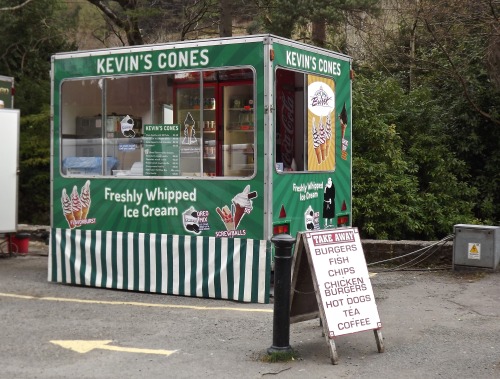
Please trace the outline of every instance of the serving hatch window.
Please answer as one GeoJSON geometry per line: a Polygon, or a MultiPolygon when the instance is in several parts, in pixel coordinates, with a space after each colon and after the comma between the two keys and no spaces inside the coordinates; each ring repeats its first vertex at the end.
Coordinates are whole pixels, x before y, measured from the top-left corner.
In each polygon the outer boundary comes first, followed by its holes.
{"type": "Polygon", "coordinates": [[[335,82],[331,78],[278,68],[276,72],[276,85],[275,94],[276,102],[275,123],[276,127],[275,166],[278,173],[316,171],[333,171],[335,167],[335,143],[336,139],[335,130],[336,115],[335,100],[335,82]]]}
{"type": "Polygon", "coordinates": [[[60,118],[61,152],[61,170],[64,175],[124,177],[248,177],[253,175],[255,170],[255,139],[254,72],[249,68],[211,71],[198,71],[152,75],[123,76],[63,81],[61,88],[61,114],[60,118]]]}

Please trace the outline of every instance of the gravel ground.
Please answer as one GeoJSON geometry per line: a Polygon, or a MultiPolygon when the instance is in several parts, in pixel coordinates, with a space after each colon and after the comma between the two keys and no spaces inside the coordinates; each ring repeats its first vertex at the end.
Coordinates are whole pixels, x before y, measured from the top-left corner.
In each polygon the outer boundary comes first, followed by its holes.
{"type": "Polygon", "coordinates": [[[371,278],[383,329],[385,353],[378,353],[373,333],[369,331],[340,337],[335,340],[340,364],[331,366],[328,348],[317,319],[290,325],[290,344],[298,354],[298,360],[282,363],[265,363],[260,359],[272,343],[273,305],[246,304],[219,300],[202,299],[60,285],[47,282],[47,259],[48,247],[43,241],[31,240],[28,255],[0,259],[0,329],[2,334],[0,349],[0,374],[6,378],[116,378],[146,376],[150,378],[235,378],[281,377],[286,378],[423,378],[478,379],[500,378],[500,273],[475,271],[454,272],[450,270],[379,272],[371,278]],[[172,355],[167,356],[100,349],[79,353],[54,344],[54,340],[107,340],[110,346],[175,350],[172,355]]]}

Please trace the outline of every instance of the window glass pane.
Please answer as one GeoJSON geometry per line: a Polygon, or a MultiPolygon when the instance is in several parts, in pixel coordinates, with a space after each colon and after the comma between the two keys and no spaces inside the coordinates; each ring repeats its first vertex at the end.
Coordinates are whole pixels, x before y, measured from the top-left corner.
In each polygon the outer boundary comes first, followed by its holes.
{"type": "Polygon", "coordinates": [[[281,69],[277,69],[276,74],[276,158],[275,167],[278,172],[315,171],[334,171],[335,165],[335,82],[329,78],[281,69]]]}
{"type": "Polygon", "coordinates": [[[199,106],[203,109],[200,115],[200,134],[202,139],[203,153],[202,151],[203,158],[202,162],[203,168],[203,175],[212,177],[218,175],[218,165],[220,161],[220,155],[217,150],[217,136],[220,135],[220,131],[217,126],[218,110],[221,109],[220,104],[216,100],[216,96],[218,88],[214,79],[216,72],[208,72],[204,77],[204,82],[202,104],[199,106]]]}
{"type": "Polygon", "coordinates": [[[305,146],[307,146],[307,129],[305,121],[305,93],[304,89],[305,81],[305,74],[297,72],[281,69],[276,71],[276,136],[276,170],[280,172],[297,171],[305,171],[307,167],[307,154],[305,154],[305,146]]]}
{"type": "MultiPolygon", "coordinates": [[[[224,109],[222,113],[223,132],[222,139],[222,157],[223,161],[222,168],[222,176],[250,176],[254,173],[255,147],[254,149],[255,131],[255,116],[253,86],[253,82],[249,81],[233,81],[225,83],[222,87],[222,104],[224,109]]],[[[230,76],[235,76],[230,71],[230,76]]]]}
{"type": "Polygon", "coordinates": [[[173,92],[173,87],[174,75],[170,74],[165,74],[161,75],[156,75],[152,77],[153,85],[153,124],[170,124],[174,123],[174,115],[173,92]]]}
{"type": "Polygon", "coordinates": [[[61,135],[61,166],[63,174],[76,175],[101,175],[103,170],[102,163],[103,139],[102,114],[102,81],[95,79],[84,80],[66,81],[61,86],[61,117],[60,121],[61,135]]]}
{"type": "Polygon", "coordinates": [[[255,149],[254,100],[253,72],[249,69],[237,69],[233,70],[206,71],[201,74],[187,73],[176,75],[174,86],[175,120],[181,127],[180,159],[181,175],[210,177],[245,176],[251,176],[254,172],[255,149]]]}
{"type": "Polygon", "coordinates": [[[174,86],[174,102],[176,106],[174,117],[175,122],[180,125],[180,175],[187,176],[202,176],[203,172],[202,165],[202,147],[203,143],[201,131],[204,120],[203,103],[203,98],[201,76],[199,72],[188,72],[175,75],[174,86]]]}
{"type": "Polygon", "coordinates": [[[111,175],[115,177],[148,176],[229,177],[247,177],[253,175],[255,170],[255,138],[254,75],[251,69],[223,70],[142,76],[116,77],[97,80],[81,80],[64,82],[62,91],[61,115],[63,172],[72,175],[111,175]]]}
{"type": "Polygon", "coordinates": [[[105,145],[105,156],[111,159],[112,167],[107,167],[107,171],[112,170],[113,175],[143,175],[143,169],[142,158],[143,154],[142,147],[143,124],[152,122],[151,105],[151,76],[136,76],[134,77],[123,77],[106,79],[106,114],[104,118],[106,132],[105,145]]]}

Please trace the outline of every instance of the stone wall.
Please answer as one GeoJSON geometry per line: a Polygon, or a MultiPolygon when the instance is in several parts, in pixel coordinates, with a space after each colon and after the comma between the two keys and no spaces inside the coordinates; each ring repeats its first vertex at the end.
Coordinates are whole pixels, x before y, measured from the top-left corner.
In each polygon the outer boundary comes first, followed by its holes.
{"type": "MultiPolygon", "coordinates": [[[[426,248],[428,250],[422,257],[415,259],[419,261],[425,257],[427,258],[416,266],[419,267],[452,266],[453,242],[439,243],[436,246],[428,248],[439,241],[419,241],[403,240],[399,241],[383,240],[361,240],[363,249],[367,263],[372,263],[397,257],[399,257],[418,250],[423,249],[421,252],[387,262],[386,265],[395,266],[408,262],[423,253],[426,248]]],[[[38,240],[43,241],[37,237],[36,232],[51,230],[49,226],[42,226],[19,224],[19,230],[36,234],[31,237],[30,245],[38,240]]]]}

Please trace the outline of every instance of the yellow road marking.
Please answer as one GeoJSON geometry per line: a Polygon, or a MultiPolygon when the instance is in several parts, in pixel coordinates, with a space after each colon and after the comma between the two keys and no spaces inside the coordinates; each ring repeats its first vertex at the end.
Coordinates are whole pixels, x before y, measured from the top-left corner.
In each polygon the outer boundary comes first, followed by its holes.
{"type": "Polygon", "coordinates": [[[49,342],[79,353],[86,353],[95,349],[107,350],[114,351],[134,353],[153,354],[164,355],[168,356],[176,352],[176,350],[150,349],[133,348],[127,347],[112,346],[108,345],[113,341],[111,340],[54,340],[49,342]]]}
{"type": "Polygon", "coordinates": [[[204,310],[224,311],[247,312],[268,313],[272,313],[273,309],[251,308],[247,308],[243,307],[239,308],[235,307],[215,307],[199,306],[179,305],[169,304],[147,303],[138,302],[116,301],[90,300],[69,298],[47,297],[39,297],[6,293],[0,293],[0,296],[20,299],[31,300],[56,301],[57,302],[68,302],[92,304],[111,305],[121,305],[134,306],[179,309],[204,310]]]}

